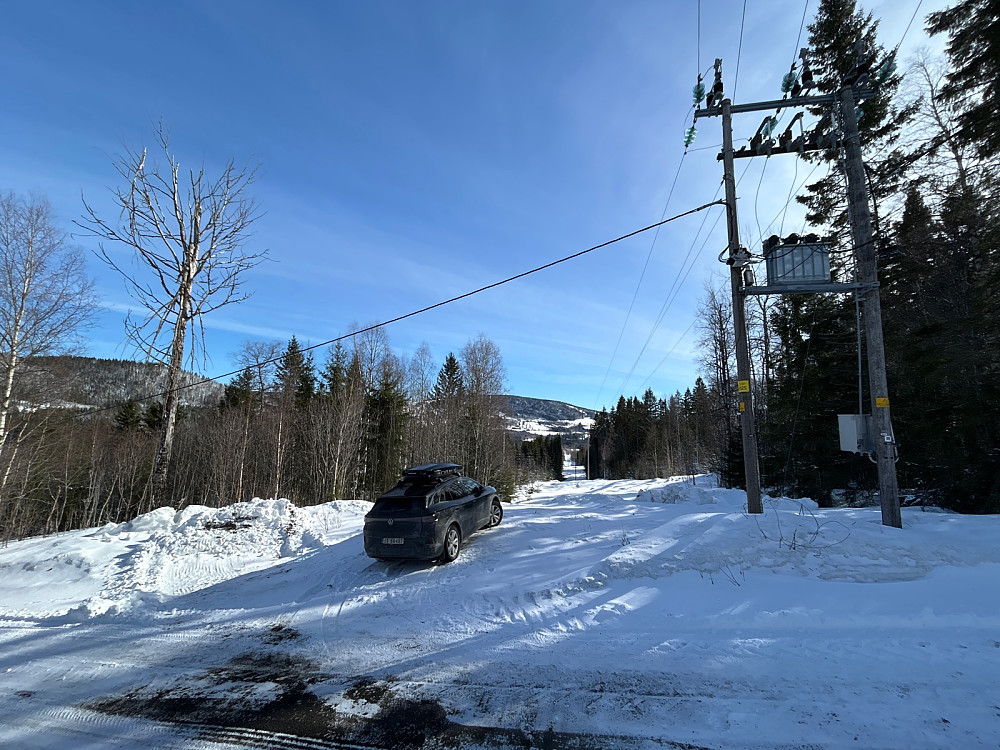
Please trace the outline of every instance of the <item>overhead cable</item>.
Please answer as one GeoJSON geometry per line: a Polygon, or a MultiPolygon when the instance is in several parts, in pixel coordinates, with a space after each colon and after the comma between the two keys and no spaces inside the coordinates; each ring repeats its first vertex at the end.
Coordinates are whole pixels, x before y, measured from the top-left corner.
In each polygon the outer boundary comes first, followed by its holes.
{"type": "Polygon", "coordinates": [[[732,99],[735,101],[738,82],[741,58],[742,46],[745,22],[747,5],[747,0],[744,0],[741,22],[736,66],[735,70],[732,99]]]}
{"type": "MultiPolygon", "coordinates": [[[[705,204],[567,256],[487,285],[411,312],[380,322],[323,342],[300,348],[305,352],[342,341],[430,311],[525,277],[566,262],[638,235],[679,219],[702,211],[716,205],[725,205],[724,201],[714,200],[705,204]]],[[[150,394],[138,400],[145,401],[164,396],[171,392],[177,392],[203,384],[212,382],[238,374],[247,368],[240,368],[211,378],[205,378],[167,390],[150,394]]],[[[254,368],[276,362],[282,359],[282,355],[253,364],[254,368]]],[[[118,407],[105,407],[89,411],[88,414],[100,413],[118,407]]]]}
{"type": "MultiPolygon", "coordinates": [[[[620,346],[623,335],[627,326],[646,272],[659,235],[659,228],[653,236],[648,254],[637,284],[624,321],[618,337],[607,369],[598,393],[597,403],[599,403],[609,375],[620,346]]],[[[661,220],[665,215],[676,186],[687,151],[685,150],[679,163],[661,215],[661,220]]]]}

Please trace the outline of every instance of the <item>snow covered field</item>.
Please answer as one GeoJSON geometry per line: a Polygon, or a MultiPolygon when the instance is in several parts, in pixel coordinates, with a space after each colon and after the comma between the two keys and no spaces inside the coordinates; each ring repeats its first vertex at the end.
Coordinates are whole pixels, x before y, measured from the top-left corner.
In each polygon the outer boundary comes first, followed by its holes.
{"type": "Polygon", "coordinates": [[[17,542],[0,551],[0,745],[6,748],[463,747],[632,748],[995,748],[1000,746],[1000,519],[904,509],[904,530],[881,527],[878,509],[819,510],[810,502],[768,499],[763,517],[745,516],[743,492],[712,488],[708,477],[690,481],[572,481],[542,484],[508,504],[502,526],[474,535],[453,565],[375,562],[364,556],[360,534],[366,503],[347,501],[298,510],[285,501],[257,500],[220,509],[159,510],[125,524],[17,542]]]}

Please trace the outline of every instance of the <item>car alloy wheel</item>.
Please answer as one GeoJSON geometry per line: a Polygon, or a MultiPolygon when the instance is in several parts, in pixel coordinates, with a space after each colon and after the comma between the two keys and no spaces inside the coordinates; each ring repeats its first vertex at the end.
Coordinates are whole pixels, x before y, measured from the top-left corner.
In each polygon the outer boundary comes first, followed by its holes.
{"type": "Polygon", "coordinates": [[[448,528],[445,536],[444,545],[444,549],[441,558],[444,563],[455,561],[459,553],[461,544],[461,535],[457,525],[453,524],[448,528]]]}
{"type": "Polygon", "coordinates": [[[504,515],[502,505],[498,499],[494,499],[492,502],[490,514],[490,526],[494,527],[500,524],[504,515]]]}

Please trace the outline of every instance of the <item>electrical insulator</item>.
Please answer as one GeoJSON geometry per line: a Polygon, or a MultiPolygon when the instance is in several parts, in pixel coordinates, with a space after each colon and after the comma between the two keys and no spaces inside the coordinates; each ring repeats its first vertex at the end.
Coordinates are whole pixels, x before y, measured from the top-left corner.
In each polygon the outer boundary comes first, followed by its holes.
{"type": "Polygon", "coordinates": [[[685,130],[684,138],[683,142],[685,147],[690,146],[694,142],[697,132],[696,127],[692,126],[685,130]]]}
{"type": "Polygon", "coordinates": [[[766,140],[771,138],[778,121],[776,116],[768,116],[762,125],[761,135],[766,140]]]}
{"type": "Polygon", "coordinates": [[[793,70],[783,76],[781,87],[782,92],[786,94],[790,92],[796,83],[798,78],[794,70],[793,70]]]}
{"type": "Polygon", "coordinates": [[[693,101],[695,105],[699,105],[704,100],[706,92],[706,88],[702,81],[701,75],[699,74],[697,83],[692,92],[693,96],[693,101]]]}

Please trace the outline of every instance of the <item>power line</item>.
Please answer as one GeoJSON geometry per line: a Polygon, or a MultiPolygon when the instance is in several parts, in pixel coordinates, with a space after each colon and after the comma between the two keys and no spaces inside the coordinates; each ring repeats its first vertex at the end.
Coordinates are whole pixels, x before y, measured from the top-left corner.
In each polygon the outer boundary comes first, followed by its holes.
{"type": "MultiPolygon", "coordinates": [[[[634,373],[641,358],[646,350],[666,312],[672,303],[681,283],[681,274],[685,269],[694,251],[695,246],[703,230],[708,217],[706,214],[687,252],[673,281],[657,317],[639,353],[635,359],[624,379],[619,392],[624,393],[628,382],[634,373]]],[[[718,218],[710,233],[718,222],[718,218]]],[[[684,274],[684,280],[688,274],[684,274]]],[[[691,266],[693,267],[693,260],[691,266]]]]}
{"type": "MultiPolygon", "coordinates": [[[[760,233],[758,240],[763,240],[763,236],[767,231],[771,229],[778,218],[783,216],[791,202],[795,199],[799,192],[811,178],[818,168],[823,165],[823,162],[817,162],[813,168],[799,184],[797,189],[794,187],[784,205],[772,219],[763,229],[759,229],[760,233]]],[[[832,164],[828,164],[827,172],[828,176],[832,168],[832,164]]],[[[750,236],[753,236],[751,231],[750,236]]],[[[752,242],[747,244],[753,244],[752,242]]]]}
{"type": "MultiPolygon", "coordinates": [[[[685,331],[678,339],[676,343],[655,368],[650,373],[639,386],[640,389],[656,374],[676,348],[695,324],[696,320],[694,318],[685,331]]],[[[688,267],[684,275],[680,280],[680,284],[668,304],[665,303],[654,326],[654,331],[662,321],[670,305],[679,293],[694,267],[694,261],[688,267]]],[[[710,240],[712,235],[722,217],[721,213],[716,219],[698,251],[697,255],[701,254],[710,240]]],[[[652,337],[652,334],[646,343],[648,344],[652,337]]],[[[748,169],[745,167],[744,175],[748,169]]],[[[637,366],[638,358],[635,364],[637,366]]]]}
{"type": "Polygon", "coordinates": [[[707,150],[716,150],[721,148],[723,144],[715,144],[710,146],[705,146],[697,148],[690,148],[685,151],[687,152],[695,152],[707,150]]]}
{"type": "Polygon", "coordinates": [[[698,319],[692,319],[692,320],[687,329],[681,334],[667,353],[646,379],[640,384],[639,389],[641,390],[658,371],[681,343],[694,326],[698,319]]]}
{"type": "Polygon", "coordinates": [[[922,4],[922,0],[919,1],[917,5],[911,18],[905,29],[900,42],[896,44],[896,49],[899,49],[906,37],[917,15],[922,4]]]}
{"type": "Polygon", "coordinates": [[[739,74],[743,38],[747,5],[747,0],[744,0],[741,22],[737,59],[735,70],[732,99],[735,100],[739,74]]]}
{"type": "Polygon", "coordinates": [[[804,28],[808,10],[809,0],[806,0],[804,6],[803,14],[796,42],[795,48],[793,51],[793,64],[798,57],[802,33],[804,28]]]}
{"type": "MultiPolygon", "coordinates": [[[[659,235],[658,227],[651,243],[648,254],[637,284],[624,321],[617,340],[596,400],[599,404],[605,386],[619,348],[623,335],[628,323],[643,280],[659,235]]],[[[661,221],[665,215],[677,183],[682,166],[687,153],[686,149],[679,163],[661,215],[661,221]]]]}
{"type": "Polygon", "coordinates": [[[798,178],[798,167],[799,159],[794,159],[794,170],[789,192],[784,208],[781,215],[781,223],[779,226],[779,234],[783,234],[783,229],[788,208],[794,196],[795,186],[796,181],[798,178]]]}
{"type": "MultiPolygon", "coordinates": [[[[539,272],[625,240],[689,215],[695,214],[715,205],[725,205],[722,201],[714,200],[705,204],[575,253],[504,279],[425,307],[320,343],[300,348],[305,352],[342,341],[430,311],[539,272]]],[[[247,368],[240,368],[209,378],[205,378],[173,388],[173,393],[238,374],[247,368]]],[[[144,401],[164,396],[172,392],[167,390],[150,394],[138,400],[144,401]]],[[[282,359],[282,355],[256,363],[252,366],[257,367],[276,362],[282,359]]],[[[116,408],[109,406],[87,412],[89,414],[99,413],[116,408]]]]}
{"type": "Polygon", "coordinates": [[[758,209],[759,196],[763,180],[770,157],[766,157],[764,162],[755,195],[754,206],[754,213],[757,224],[758,232],[762,234],[758,217],[759,210],[758,209]]]}
{"type": "MultiPolygon", "coordinates": [[[[694,249],[703,230],[708,217],[706,215],[693,240],[666,297],[658,315],[641,349],[624,380],[620,389],[623,394],[627,385],[667,311],[679,293],[681,288],[693,269],[697,254],[692,258],[694,249]],[[687,265],[690,258],[691,264],[687,265]]],[[[721,213],[716,219],[698,253],[703,250],[722,217],[721,213]]],[[[737,186],[742,180],[749,168],[749,163],[741,174],[737,186]]],[[[716,198],[721,190],[721,186],[717,189],[716,198]]]]}
{"type": "Polygon", "coordinates": [[[698,0],[697,7],[697,19],[696,24],[697,28],[696,49],[696,71],[700,71],[700,56],[701,34],[701,0],[698,0]]]}
{"type": "MultiPolygon", "coordinates": [[[[780,215],[784,221],[784,214],[794,197],[793,192],[797,194],[800,189],[806,184],[822,163],[817,163],[798,186],[798,189],[795,189],[793,180],[793,188],[790,192],[789,197],[786,201],[785,205],[764,229],[764,231],[770,229],[777,220],[780,215]]],[[[660,362],[646,378],[640,386],[640,389],[656,374],[676,348],[684,338],[693,326],[695,321],[692,321],[692,323],[678,339],[677,341],[660,362]]],[[[736,183],[737,187],[741,183],[746,174],[749,169],[749,164],[744,169],[736,183]]],[[[709,231],[709,237],[713,231],[714,231],[719,219],[718,218],[709,231]]],[[[665,312],[665,309],[661,311],[660,317],[657,320],[656,325],[658,326],[665,312]]],[[[707,237],[699,251],[699,254],[703,250],[708,241],[707,237]]],[[[691,268],[689,268],[681,283],[685,280],[690,273],[691,268]]],[[[831,164],[828,168],[828,175],[832,166],[831,164]]],[[[763,231],[759,239],[763,240],[763,231]]],[[[623,387],[623,393],[624,391],[624,385],[623,387]]],[[[647,339],[647,344],[649,343],[647,339]]]]}

